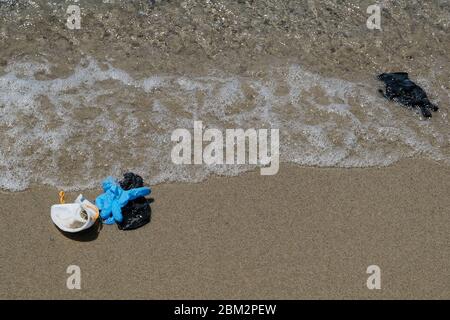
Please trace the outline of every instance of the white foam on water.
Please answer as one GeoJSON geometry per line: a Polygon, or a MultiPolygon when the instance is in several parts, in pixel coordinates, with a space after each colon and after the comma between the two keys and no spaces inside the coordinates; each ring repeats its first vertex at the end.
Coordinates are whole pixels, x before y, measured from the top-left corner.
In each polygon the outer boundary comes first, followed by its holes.
{"type": "MultiPolygon", "coordinates": [[[[76,67],[72,74],[65,78],[43,80],[36,76],[51,73],[51,64],[24,61],[10,62],[0,80],[0,188],[14,191],[26,189],[32,183],[52,185],[69,190],[96,187],[108,175],[120,176],[125,171],[132,170],[140,174],[151,184],[167,181],[200,181],[211,174],[236,175],[255,167],[250,165],[228,166],[179,166],[171,163],[170,153],[174,143],[170,141],[171,132],[178,128],[192,129],[194,120],[202,120],[207,128],[271,128],[280,129],[280,161],[309,166],[348,167],[387,166],[403,158],[419,156],[450,165],[450,130],[447,116],[449,93],[441,86],[433,101],[442,107],[430,121],[424,121],[416,114],[383,99],[377,93],[376,82],[358,83],[324,77],[310,72],[297,65],[274,69],[269,79],[244,78],[228,74],[198,77],[152,75],[143,79],[135,79],[130,74],[111,65],[101,68],[96,60],[89,58],[76,67]]],[[[430,78],[424,86],[432,97],[435,86],[430,78]]]]}

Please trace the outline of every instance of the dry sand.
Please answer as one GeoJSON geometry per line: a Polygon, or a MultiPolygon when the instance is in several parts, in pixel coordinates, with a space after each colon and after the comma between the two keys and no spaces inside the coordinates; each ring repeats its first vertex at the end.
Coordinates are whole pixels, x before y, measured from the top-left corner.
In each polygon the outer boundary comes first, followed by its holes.
{"type": "MultiPolygon", "coordinates": [[[[223,298],[227,299],[384,298],[449,298],[450,168],[420,160],[408,160],[387,168],[345,169],[326,169],[282,166],[278,176],[260,176],[259,171],[232,178],[215,177],[199,184],[164,184],[153,187],[152,222],[137,231],[120,231],[114,226],[104,226],[98,235],[86,235],[81,242],[67,238],[56,229],[49,217],[49,206],[58,200],[57,189],[40,187],[18,193],[0,193],[2,223],[0,227],[1,246],[0,299],[26,298],[201,299],[223,298]],[[67,290],[66,285],[66,269],[71,263],[81,267],[81,290],[67,290]],[[381,267],[382,290],[368,290],[366,268],[373,263],[381,267]]],[[[92,199],[100,191],[83,192],[92,199]]],[[[71,199],[76,193],[69,193],[66,198],[71,199]]]]}

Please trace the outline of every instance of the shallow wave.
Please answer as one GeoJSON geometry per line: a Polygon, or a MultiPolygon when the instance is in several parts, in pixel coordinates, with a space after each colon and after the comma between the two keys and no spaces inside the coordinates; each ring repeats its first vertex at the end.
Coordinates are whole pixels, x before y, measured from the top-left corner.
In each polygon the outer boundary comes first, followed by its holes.
{"type": "Polygon", "coordinates": [[[0,80],[0,187],[12,191],[23,190],[33,183],[46,184],[69,190],[96,187],[105,176],[112,175],[118,176],[128,170],[138,172],[152,184],[168,181],[200,181],[211,174],[232,175],[255,168],[249,165],[231,166],[186,165],[182,166],[171,164],[170,153],[174,143],[170,141],[171,132],[178,128],[192,129],[194,120],[201,120],[208,128],[275,128],[280,130],[280,160],[307,166],[350,167],[387,166],[403,158],[419,156],[450,165],[450,132],[447,115],[449,92],[435,84],[432,78],[417,81],[428,90],[433,101],[442,108],[430,121],[424,121],[419,115],[384,100],[377,93],[378,84],[374,79],[360,84],[310,73],[300,65],[269,68],[267,75],[253,78],[245,78],[216,71],[204,76],[155,75],[138,79],[108,63],[101,63],[90,57],[77,66],[72,74],[65,78],[51,78],[51,64],[25,61],[10,62],[0,80]]]}

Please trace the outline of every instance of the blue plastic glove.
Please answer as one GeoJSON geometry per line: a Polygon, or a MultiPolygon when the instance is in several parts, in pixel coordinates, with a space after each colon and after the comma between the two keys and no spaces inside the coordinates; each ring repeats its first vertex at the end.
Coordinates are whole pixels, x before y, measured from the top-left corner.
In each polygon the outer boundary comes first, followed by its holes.
{"type": "Polygon", "coordinates": [[[112,177],[107,177],[102,183],[104,193],[97,197],[95,201],[96,206],[99,208],[101,218],[103,219],[103,223],[108,224],[113,224],[116,222],[120,223],[124,220],[120,209],[127,204],[131,200],[148,195],[151,191],[150,188],[144,187],[127,190],[123,190],[118,184],[116,180],[112,177]]]}

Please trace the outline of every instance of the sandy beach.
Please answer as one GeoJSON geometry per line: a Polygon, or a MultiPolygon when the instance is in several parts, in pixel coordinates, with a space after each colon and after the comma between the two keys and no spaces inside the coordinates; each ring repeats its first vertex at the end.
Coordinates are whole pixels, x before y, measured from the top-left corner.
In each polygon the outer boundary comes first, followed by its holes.
{"type": "MultiPolygon", "coordinates": [[[[426,299],[449,298],[449,269],[450,169],[429,161],[406,160],[391,167],[358,169],[308,168],[284,165],[277,176],[264,177],[255,172],[236,177],[214,177],[197,184],[164,184],[153,187],[152,222],[137,231],[119,231],[116,226],[103,226],[98,235],[94,232],[76,240],[65,237],[52,223],[49,216],[49,207],[59,199],[55,188],[32,188],[23,192],[0,194],[3,221],[0,227],[2,267],[0,283],[0,298],[127,299],[335,299],[339,298],[426,299]],[[381,268],[382,290],[368,290],[366,268],[374,264],[381,268]],[[66,268],[73,264],[81,267],[81,290],[68,290],[66,268]]],[[[85,196],[94,198],[100,190],[84,191],[85,196]]],[[[70,192],[68,199],[77,195],[70,192]]]]}
{"type": "MultiPolygon", "coordinates": [[[[448,1],[377,0],[378,28],[368,27],[373,0],[258,1],[146,0],[115,1],[81,0],[69,11],[72,1],[22,0],[0,0],[0,299],[450,299],[450,125],[449,121],[450,75],[450,5],[448,1]],[[64,190],[69,203],[81,193],[93,202],[100,193],[101,181],[109,175],[119,179],[129,170],[142,176],[152,189],[152,222],[134,231],[119,231],[117,226],[97,225],[82,235],[67,237],[50,220],[50,206],[59,202],[58,191],[64,190]],[[195,122],[202,122],[204,130],[279,130],[279,173],[262,177],[259,166],[264,162],[229,165],[218,163],[193,165],[174,162],[172,134],[179,129],[193,133],[193,145],[206,146],[205,135],[195,138],[195,122]],[[423,103],[424,92],[433,108],[432,118],[424,119],[416,102],[411,109],[389,99],[380,73],[407,73],[423,103]],[[367,267],[375,265],[381,269],[381,290],[367,289],[367,267]],[[66,285],[69,265],[80,266],[81,290],[69,290],[66,285]]],[[[405,84],[399,95],[414,96],[405,84]]]]}

